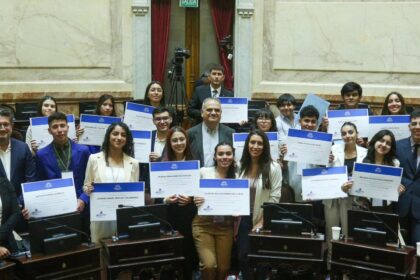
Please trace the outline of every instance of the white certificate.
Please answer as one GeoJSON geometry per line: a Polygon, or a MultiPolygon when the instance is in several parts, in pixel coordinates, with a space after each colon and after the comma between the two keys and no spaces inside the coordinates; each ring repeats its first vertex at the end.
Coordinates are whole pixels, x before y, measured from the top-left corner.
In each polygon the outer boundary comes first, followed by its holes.
{"type": "MultiPolygon", "coordinates": [[[[238,163],[239,162],[242,156],[243,151],[245,143],[245,141],[249,133],[233,133],[233,146],[235,149],[235,159],[238,163]]],[[[270,153],[273,160],[277,160],[279,157],[279,146],[278,133],[276,132],[266,132],[267,137],[269,141],[270,147],[270,153]]]]}
{"type": "Polygon", "coordinates": [[[398,201],[398,188],[401,182],[401,178],[403,169],[398,167],[394,167],[361,163],[355,163],[352,178],[354,183],[350,191],[350,195],[359,196],[379,199],[383,200],[398,201]]]}
{"type": "Polygon", "coordinates": [[[117,117],[102,116],[94,115],[80,114],[80,128],[84,128],[84,132],[81,136],[79,140],[79,144],[99,146],[102,146],[106,132],[106,131],[110,124],[114,123],[121,122],[121,118],[117,117]]]}
{"type": "Polygon", "coordinates": [[[90,197],[90,217],[91,221],[116,221],[116,209],[118,209],[120,205],[144,206],[144,182],[122,182],[120,183],[102,183],[94,184],[94,190],[90,197]]]}
{"type": "Polygon", "coordinates": [[[333,134],[333,139],[341,139],[341,128],[344,122],[351,122],[355,124],[358,131],[359,137],[368,137],[369,131],[369,120],[368,109],[347,109],[345,110],[332,110],[328,111],[328,121],[329,119],[328,133],[333,134]]]}
{"type": "Polygon", "coordinates": [[[341,186],[348,181],[347,168],[346,166],[342,166],[338,167],[331,167],[319,168],[303,169],[302,180],[302,194],[303,200],[313,200],[330,199],[347,197],[348,195],[341,190],[341,186]]]}
{"type": "Polygon", "coordinates": [[[239,123],[242,121],[248,121],[248,98],[221,97],[219,99],[221,103],[222,112],[221,119],[221,123],[239,123]]]}
{"type": "Polygon", "coordinates": [[[331,150],[332,142],[332,134],[320,132],[304,130],[294,129],[289,129],[287,137],[285,142],[287,143],[287,152],[284,158],[286,161],[303,162],[301,163],[320,165],[327,165],[329,160],[329,155],[331,150]]]}
{"type": "Polygon", "coordinates": [[[250,200],[249,181],[245,179],[200,179],[200,196],[204,198],[204,202],[198,209],[198,215],[208,216],[209,215],[250,215],[250,200]]]}
{"type": "Polygon", "coordinates": [[[25,206],[29,211],[31,217],[36,218],[40,218],[69,213],[77,211],[77,198],[73,178],[66,178],[64,179],[57,179],[42,181],[23,183],[22,186],[22,192],[25,206]]]}
{"type": "Polygon", "coordinates": [[[142,130],[151,131],[156,129],[156,128],[153,122],[153,117],[152,113],[155,108],[153,106],[149,106],[130,102],[127,102],[126,105],[124,117],[124,123],[126,123],[131,130],[142,130]]]}
{"type": "Polygon", "coordinates": [[[397,141],[398,140],[410,137],[410,131],[408,127],[410,120],[410,115],[389,116],[369,116],[369,136],[368,134],[369,141],[378,131],[386,129],[391,131],[394,135],[397,141]]]}
{"type": "Polygon", "coordinates": [[[151,132],[149,131],[144,131],[132,130],[133,139],[134,145],[134,153],[135,157],[139,162],[144,163],[148,163],[149,161],[149,155],[151,151],[151,132]]]}
{"type": "Polygon", "coordinates": [[[156,198],[165,197],[173,195],[182,195],[193,196],[197,194],[199,189],[200,172],[199,171],[200,166],[199,161],[174,161],[170,162],[152,162],[149,164],[150,178],[151,197],[156,198]]]}
{"type": "MultiPolygon", "coordinates": [[[[38,149],[43,148],[49,144],[53,141],[53,137],[48,131],[49,126],[48,125],[48,117],[37,117],[33,118],[30,118],[30,122],[32,134],[32,140],[36,141],[38,145],[38,149]]],[[[68,138],[72,139],[76,139],[76,135],[74,115],[70,114],[66,116],[69,128],[68,134],[68,138]]]]}
{"type": "MultiPolygon", "coordinates": [[[[315,107],[318,111],[320,116],[318,119],[317,126],[317,130],[322,121],[322,117],[325,116],[329,107],[330,103],[322,98],[314,94],[309,93],[306,97],[302,105],[300,110],[305,107],[309,105],[311,105],[315,107]]],[[[300,112],[300,111],[299,111],[298,116],[299,118],[300,112]]]]}

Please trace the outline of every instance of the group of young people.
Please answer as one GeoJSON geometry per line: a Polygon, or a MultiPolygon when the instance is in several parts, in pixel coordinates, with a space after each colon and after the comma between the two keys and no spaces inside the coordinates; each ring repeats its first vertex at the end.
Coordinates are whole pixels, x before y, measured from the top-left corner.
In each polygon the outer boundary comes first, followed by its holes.
{"type": "MultiPolygon", "coordinates": [[[[173,126],[172,111],[165,106],[165,98],[162,85],[154,80],[147,87],[144,98],[144,104],[154,106],[153,119],[156,129],[152,134],[152,148],[149,155],[150,161],[177,161],[200,160],[200,176],[204,179],[243,178],[249,180],[251,212],[249,216],[198,216],[197,210],[205,201],[206,197],[192,197],[182,194],[174,194],[161,200],[153,200],[146,194],[146,204],[157,203],[168,203],[168,222],[184,236],[183,251],[185,256],[184,279],[191,279],[191,273],[199,266],[202,279],[225,279],[231,267],[232,249],[235,240],[237,247],[237,258],[243,279],[247,279],[248,255],[250,248],[248,233],[263,227],[263,210],[260,206],[265,202],[279,202],[282,194],[291,196],[287,200],[291,202],[306,203],[302,198],[302,177],[299,169],[315,167],[309,164],[283,161],[283,157],[287,152],[287,134],[289,129],[317,130],[318,119],[323,118],[319,131],[327,131],[328,119],[320,114],[314,106],[307,106],[300,109],[299,116],[295,113],[296,101],[291,94],[282,94],[276,103],[280,113],[276,119],[271,109],[262,109],[256,114],[239,161],[235,162],[235,150],[232,144],[232,134],[234,130],[220,123],[222,112],[218,94],[231,94],[222,90],[222,84],[224,75],[223,68],[215,67],[209,71],[210,84],[201,86],[193,97],[195,107],[200,106],[199,117],[196,111],[191,111],[199,123],[187,131],[178,126],[173,126]],[[278,158],[272,158],[266,132],[277,132],[280,146],[278,158]],[[285,185],[291,193],[284,193],[285,185]]],[[[0,257],[8,255],[13,239],[12,231],[22,215],[26,218],[30,216],[21,197],[20,184],[24,182],[60,178],[67,172],[72,172],[78,199],[77,211],[81,213],[84,220],[85,231],[90,231],[92,241],[97,242],[104,238],[109,238],[116,233],[116,221],[104,222],[89,222],[89,195],[95,191],[94,184],[104,182],[130,182],[145,181],[147,187],[149,183],[148,164],[141,164],[135,159],[132,133],[124,122],[113,123],[108,127],[102,146],[86,146],[78,144],[76,139],[68,139],[69,128],[66,115],[59,112],[54,97],[46,96],[40,103],[38,115],[48,117],[49,131],[53,138],[52,143],[40,150],[29,129],[26,135],[26,146],[16,145],[16,140],[10,138],[13,125],[13,114],[4,108],[0,109],[0,188],[1,204],[0,257]],[[24,207],[20,211],[18,203],[24,207]],[[23,161],[17,166],[17,160],[23,161]]],[[[390,130],[381,130],[368,142],[358,136],[358,129],[354,123],[346,122],[341,127],[342,143],[333,145],[328,166],[347,166],[350,179],[354,162],[363,162],[404,168],[403,180],[398,189],[400,200],[397,205],[386,202],[375,210],[386,211],[399,211],[400,215],[409,219],[412,244],[420,240],[420,196],[419,185],[420,171],[418,167],[419,159],[417,148],[420,141],[420,110],[414,110],[410,116],[410,138],[397,141],[390,130]]],[[[320,217],[325,219],[325,230],[327,242],[331,241],[331,226],[342,226],[343,234],[347,235],[347,211],[357,203],[372,207],[372,200],[350,197],[309,203],[323,207],[320,217]]],[[[362,88],[356,83],[350,82],[344,85],[341,92],[343,103],[338,109],[370,108],[361,102],[362,88]]],[[[403,96],[393,91],[386,97],[382,115],[407,115],[403,96]]],[[[104,95],[99,98],[95,115],[117,116],[114,98],[110,95],[104,95]]],[[[351,179],[342,186],[343,192],[349,192],[352,184],[351,179]]],[[[76,134],[79,138],[84,132],[83,127],[76,127],[76,134]]]]}

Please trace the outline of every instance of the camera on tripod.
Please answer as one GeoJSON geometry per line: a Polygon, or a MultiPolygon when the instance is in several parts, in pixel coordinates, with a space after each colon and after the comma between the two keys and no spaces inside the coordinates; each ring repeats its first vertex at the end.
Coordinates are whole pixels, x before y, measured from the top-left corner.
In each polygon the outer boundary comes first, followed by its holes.
{"type": "Polygon", "coordinates": [[[175,48],[173,59],[171,61],[172,67],[168,72],[168,77],[171,81],[174,77],[178,78],[182,77],[183,73],[182,64],[184,63],[185,59],[188,59],[191,55],[189,49],[175,48]]]}

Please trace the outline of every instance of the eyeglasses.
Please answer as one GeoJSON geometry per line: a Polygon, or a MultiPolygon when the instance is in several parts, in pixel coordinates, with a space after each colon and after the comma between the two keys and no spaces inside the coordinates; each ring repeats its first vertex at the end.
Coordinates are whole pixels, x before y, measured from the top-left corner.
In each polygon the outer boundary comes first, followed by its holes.
{"type": "Polygon", "coordinates": [[[9,123],[0,123],[0,128],[2,128],[7,129],[11,127],[11,124],[9,123]]]}

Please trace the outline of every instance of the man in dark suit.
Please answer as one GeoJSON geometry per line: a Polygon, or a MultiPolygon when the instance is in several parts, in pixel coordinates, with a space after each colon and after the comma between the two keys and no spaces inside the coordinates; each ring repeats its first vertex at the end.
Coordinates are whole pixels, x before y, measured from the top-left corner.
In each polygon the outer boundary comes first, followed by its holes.
{"type": "Polygon", "coordinates": [[[408,138],[399,140],[397,143],[397,156],[400,163],[400,167],[403,167],[402,184],[406,189],[404,193],[400,195],[398,205],[399,215],[402,217],[408,217],[411,228],[411,240],[413,245],[420,241],[420,163],[419,148],[420,142],[420,110],[417,109],[410,114],[410,121],[409,128],[412,135],[408,138]]]}
{"type": "Polygon", "coordinates": [[[48,117],[49,132],[53,138],[53,142],[36,153],[36,175],[38,180],[44,180],[73,177],[76,191],[78,205],[75,211],[82,212],[89,201],[88,197],[83,191],[83,187],[87,163],[90,155],[88,147],[86,146],[75,143],[68,138],[68,132],[69,128],[66,115],[60,112],[56,112],[48,117]]]}
{"type": "Polygon", "coordinates": [[[11,138],[13,127],[13,121],[14,117],[12,112],[6,108],[2,108],[0,111],[0,176],[3,177],[8,178],[14,187],[17,195],[20,199],[21,204],[23,202],[21,196],[22,191],[21,188],[21,184],[26,182],[35,181],[35,163],[31,153],[27,144],[21,141],[11,138]]]}
{"type": "Polygon", "coordinates": [[[221,142],[225,142],[232,143],[232,134],[234,130],[220,123],[222,111],[220,101],[215,98],[208,98],[204,100],[201,111],[201,115],[204,121],[188,130],[188,136],[190,141],[191,149],[194,154],[200,161],[200,166],[214,166],[213,161],[214,149],[217,144],[221,142]]]}
{"type": "Polygon", "coordinates": [[[224,70],[223,66],[219,65],[213,65],[209,70],[209,74],[208,78],[211,84],[207,85],[204,85],[196,87],[192,96],[189,102],[188,109],[188,116],[192,119],[196,121],[196,124],[202,121],[201,114],[201,110],[203,101],[207,98],[211,97],[215,98],[222,97],[234,97],[233,92],[223,88],[222,85],[225,77],[224,74],[224,70]]]}

